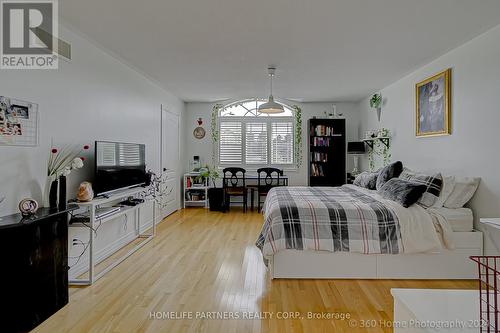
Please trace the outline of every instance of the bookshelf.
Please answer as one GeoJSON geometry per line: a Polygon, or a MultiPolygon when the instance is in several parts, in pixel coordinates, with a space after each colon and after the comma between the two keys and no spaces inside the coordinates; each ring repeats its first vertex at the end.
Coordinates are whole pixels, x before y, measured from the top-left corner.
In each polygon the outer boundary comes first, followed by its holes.
{"type": "Polygon", "coordinates": [[[310,119],[308,123],[309,135],[309,186],[339,186],[345,184],[346,180],[346,148],[345,125],[345,119],[310,119]]]}
{"type": "Polygon", "coordinates": [[[208,189],[210,188],[208,178],[199,179],[200,173],[186,173],[183,178],[184,188],[184,208],[191,206],[200,206],[200,204],[206,208],[208,208],[208,189]]]}

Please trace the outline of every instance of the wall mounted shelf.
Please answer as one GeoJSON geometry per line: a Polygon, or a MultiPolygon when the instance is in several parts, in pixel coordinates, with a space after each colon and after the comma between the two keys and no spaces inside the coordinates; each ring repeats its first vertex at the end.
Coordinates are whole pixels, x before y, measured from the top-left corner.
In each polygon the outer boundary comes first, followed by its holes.
{"type": "Polygon", "coordinates": [[[383,143],[387,148],[389,148],[390,142],[390,137],[376,137],[374,138],[363,139],[362,141],[365,142],[372,150],[375,142],[375,141],[379,141],[383,143]]]}

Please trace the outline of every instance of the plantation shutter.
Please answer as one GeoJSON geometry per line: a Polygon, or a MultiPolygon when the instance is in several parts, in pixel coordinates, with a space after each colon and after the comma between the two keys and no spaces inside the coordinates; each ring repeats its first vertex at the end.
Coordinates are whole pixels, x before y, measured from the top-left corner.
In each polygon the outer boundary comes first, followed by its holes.
{"type": "Polygon", "coordinates": [[[252,123],[246,123],[245,134],[245,146],[246,164],[252,164],[267,165],[268,161],[268,142],[267,123],[252,123]]]}
{"type": "Polygon", "coordinates": [[[116,151],[116,147],[114,143],[99,142],[98,144],[102,148],[97,150],[98,153],[97,160],[97,164],[104,166],[113,166],[117,164],[116,151]]]}
{"type": "Polygon", "coordinates": [[[121,143],[117,145],[118,147],[118,164],[121,166],[136,166],[141,164],[141,154],[140,145],[121,143]]]}
{"type": "Polygon", "coordinates": [[[271,124],[271,164],[292,164],[293,162],[294,143],[293,130],[293,122],[275,122],[271,124]]]}
{"type": "Polygon", "coordinates": [[[233,164],[235,165],[242,164],[242,122],[224,122],[226,121],[220,123],[220,135],[219,156],[221,164],[233,164]]]}

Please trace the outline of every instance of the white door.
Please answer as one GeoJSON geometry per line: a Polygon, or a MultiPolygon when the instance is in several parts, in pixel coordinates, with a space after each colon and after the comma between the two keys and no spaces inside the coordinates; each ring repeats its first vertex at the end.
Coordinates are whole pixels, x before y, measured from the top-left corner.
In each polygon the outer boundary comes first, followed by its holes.
{"type": "Polygon", "coordinates": [[[179,116],[169,111],[162,105],[161,114],[161,125],[162,123],[161,134],[162,138],[161,145],[161,154],[162,172],[166,178],[166,186],[164,202],[161,216],[167,216],[179,209],[179,172],[178,170],[180,157],[179,144],[179,116]]]}

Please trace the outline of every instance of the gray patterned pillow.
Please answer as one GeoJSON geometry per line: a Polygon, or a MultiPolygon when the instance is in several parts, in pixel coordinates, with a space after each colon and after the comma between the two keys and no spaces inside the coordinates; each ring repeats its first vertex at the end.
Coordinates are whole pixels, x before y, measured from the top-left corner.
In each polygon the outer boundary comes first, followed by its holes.
{"type": "Polygon", "coordinates": [[[372,190],[376,190],[376,185],[378,174],[378,172],[368,172],[366,171],[361,173],[354,179],[353,184],[362,187],[372,190]]]}
{"type": "Polygon", "coordinates": [[[416,203],[422,196],[426,189],[425,185],[415,183],[398,178],[393,178],[388,181],[377,191],[381,196],[385,198],[396,202],[407,208],[416,203]]]}
{"type": "Polygon", "coordinates": [[[403,165],[401,161],[397,161],[386,166],[379,171],[379,176],[378,174],[376,185],[376,189],[379,190],[387,181],[400,175],[403,169],[403,165]]]}
{"type": "Polygon", "coordinates": [[[433,206],[437,200],[441,191],[443,184],[443,179],[441,174],[439,173],[432,175],[419,174],[405,167],[399,178],[408,181],[426,186],[426,190],[420,199],[418,203],[426,208],[433,206]]]}

